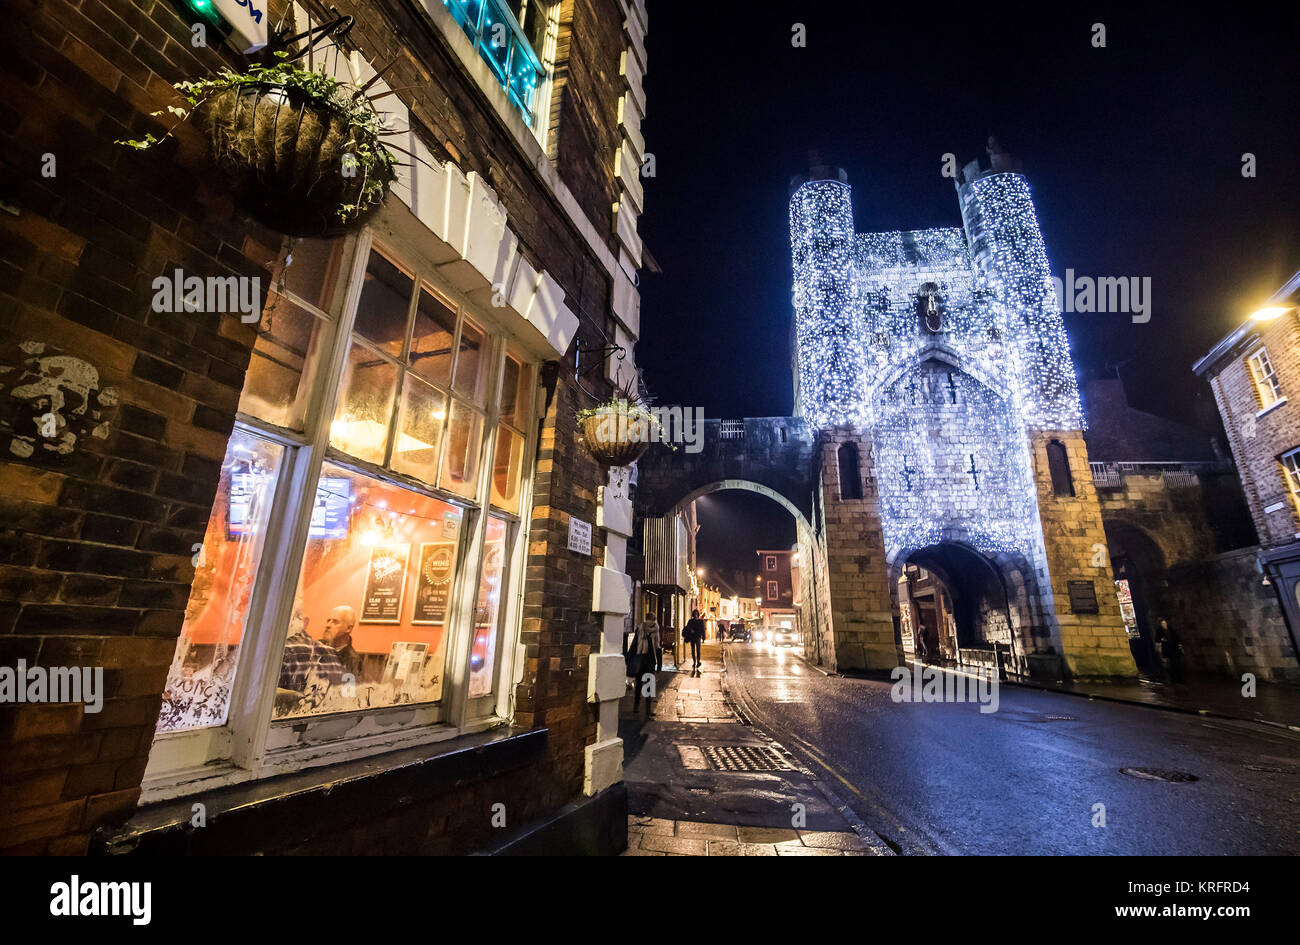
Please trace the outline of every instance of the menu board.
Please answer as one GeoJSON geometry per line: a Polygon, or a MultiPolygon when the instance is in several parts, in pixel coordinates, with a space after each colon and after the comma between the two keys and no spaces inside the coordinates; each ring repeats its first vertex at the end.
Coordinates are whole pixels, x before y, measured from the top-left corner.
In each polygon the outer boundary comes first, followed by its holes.
{"type": "Polygon", "coordinates": [[[411,623],[416,624],[445,624],[454,568],[456,544],[450,541],[421,543],[417,586],[411,623]]]}
{"type": "Polygon", "coordinates": [[[410,548],[409,543],[408,544],[377,545],[372,548],[366,574],[366,582],[359,619],[359,623],[399,624],[410,548]]]}

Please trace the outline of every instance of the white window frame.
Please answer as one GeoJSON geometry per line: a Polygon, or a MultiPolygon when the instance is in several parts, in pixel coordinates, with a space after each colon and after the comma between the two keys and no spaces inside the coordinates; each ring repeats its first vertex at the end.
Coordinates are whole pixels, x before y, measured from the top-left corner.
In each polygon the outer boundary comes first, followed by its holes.
{"type": "MultiPolygon", "coordinates": [[[[367,228],[345,239],[340,273],[342,291],[335,294],[319,363],[304,367],[303,384],[310,384],[303,431],[287,430],[240,412],[236,427],[284,446],[263,547],[249,603],[225,725],[157,734],[152,745],[141,799],[143,804],[263,777],[449,739],[500,724],[513,716],[518,636],[522,624],[523,580],[534,469],[540,366],[523,346],[509,343],[509,330],[449,283],[412,240],[367,228]],[[436,703],[395,706],[324,715],[273,719],[275,687],[308,537],[313,496],[325,462],[464,508],[459,542],[457,572],[448,608],[443,697],[436,703]],[[485,419],[477,459],[479,473],[475,497],[465,498],[379,466],[354,459],[329,445],[329,436],[371,248],[410,268],[416,285],[427,284],[455,305],[457,318],[452,350],[458,352],[461,327],[468,316],[485,334],[482,356],[488,359],[482,407],[474,407],[485,419]],[[489,505],[503,367],[507,350],[530,371],[531,398],[524,423],[509,424],[524,436],[519,515],[489,505]],[[503,569],[494,663],[489,694],[470,700],[466,695],[488,509],[506,521],[509,552],[503,569]],[[340,720],[352,722],[340,736],[340,720]]],[[[390,422],[394,431],[399,423],[402,383],[400,376],[390,422]]],[[[321,311],[285,289],[287,299],[316,313],[321,311]]],[[[408,321],[408,334],[419,294],[417,289],[408,321]]]]}
{"type": "Polygon", "coordinates": [[[1291,499],[1293,512],[1300,518],[1300,447],[1296,447],[1280,455],[1279,462],[1283,471],[1283,477],[1291,499]]]}
{"type": "Polygon", "coordinates": [[[1247,361],[1262,411],[1267,410],[1283,400],[1280,383],[1271,362],[1266,347],[1262,347],[1248,356],[1247,361]]]}

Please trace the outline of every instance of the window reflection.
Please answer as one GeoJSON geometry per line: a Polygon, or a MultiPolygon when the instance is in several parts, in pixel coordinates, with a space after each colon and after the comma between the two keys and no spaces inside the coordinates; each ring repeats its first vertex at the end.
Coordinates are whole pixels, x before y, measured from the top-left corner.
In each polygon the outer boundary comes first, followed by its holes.
{"type": "Polygon", "coordinates": [[[221,473],[217,496],[210,516],[187,605],[185,619],[167,679],[156,731],[171,732],[226,724],[229,702],[252,590],[265,538],[265,532],[284,448],[238,429],[231,435],[221,473]]]}

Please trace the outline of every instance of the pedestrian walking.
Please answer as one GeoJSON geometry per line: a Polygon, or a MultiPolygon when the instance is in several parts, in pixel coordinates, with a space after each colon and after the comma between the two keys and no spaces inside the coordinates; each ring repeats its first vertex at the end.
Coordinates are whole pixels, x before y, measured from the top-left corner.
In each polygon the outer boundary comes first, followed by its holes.
{"type": "Polygon", "coordinates": [[[634,703],[634,713],[639,711],[644,688],[646,691],[647,718],[654,714],[653,703],[655,688],[655,679],[653,675],[660,657],[661,635],[659,624],[652,614],[647,614],[631,636],[625,656],[628,675],[633,678],[634,703]]]}
{"type": "Polygon", "coordinates": [[[1181,682],[1183,677],[1182,666],[1183,648],[1180,636],[1177,631],[1169,626],[1166,618],[1161,618],[1159,622],[1158,641],[1161,646],[1161,652],[1166,662],[1169,677],[1172,682],[1181,682]]]}
{"type": "Polygon", "coordinates": [[[689,643],[693,662],[693,668],[698,669],[701,661],[700,650],[701,643],[706,635],[706,628],[704,623],[700,618],[699,610],[693,610],[691,618],[683,630],[683,639],[689,643]]]}

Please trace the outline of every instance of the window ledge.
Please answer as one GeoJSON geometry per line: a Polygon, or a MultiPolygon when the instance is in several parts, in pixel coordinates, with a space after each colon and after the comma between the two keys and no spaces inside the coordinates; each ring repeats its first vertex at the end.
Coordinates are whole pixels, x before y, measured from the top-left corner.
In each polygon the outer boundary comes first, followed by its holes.
{"type": "Polygon", "coordinates": [[[1284,396],[1268,406],[1261,409],[1254,416],[1258,418],[1280,407],[1287,402],[1287,398],[1284,396]]]}
{"type": "Polygon", "coordinates": [[[523,767],[546,756],[548,729],[525,731],[501,729],[457,738],[431,757],[427,745],[223,788],[203,794],[205,825],[201,830],[192,826],[193,796],[144,807],[122,827],[100,831],[92,841],[92,854],[217,855],[281,851],[310,838],[304,835],[304,824],[344,822],[343,812],[360,809],[391,810],[416,798],[447,793],[462,784],[484,780],[523,767]]]}

